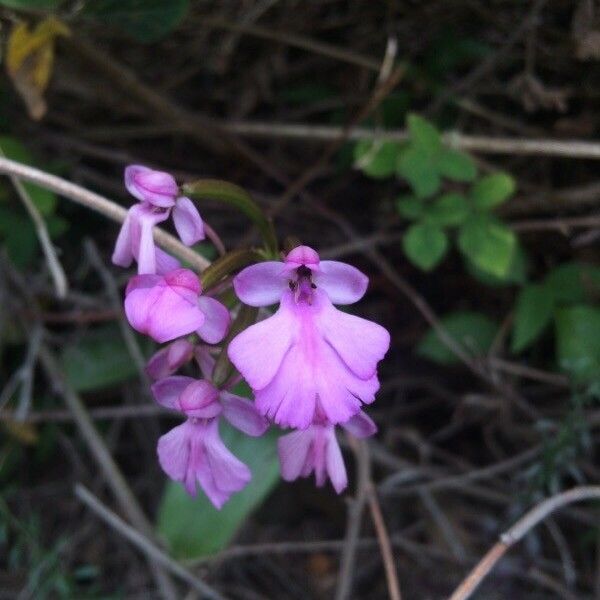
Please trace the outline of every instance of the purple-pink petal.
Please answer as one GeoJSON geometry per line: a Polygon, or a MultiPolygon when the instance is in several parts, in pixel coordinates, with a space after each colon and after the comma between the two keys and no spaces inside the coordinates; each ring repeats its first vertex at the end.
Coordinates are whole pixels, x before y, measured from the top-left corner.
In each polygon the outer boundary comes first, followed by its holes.
{"type": "Polygon", "coordinates": [[[193,273],[185,269],[180,269],[163,277],[152,275],[139,275],[131,280],[126,292],[125,311],[128,320],[134,329],[150,336],[157,342],[166,342],[188,334],[200,328],[206,319],[198,304],[198,296],[200,289],[200,282],[193,273]]]}
{"type": "Polygon", "coordinates": [[[288,253],[285,258],[285,263],[289,266],[296,268],[302,266],[304,266],[312,270],[317,269],[320,261],[318,253],[313,249],[307,246],[298,246],[288,253]]]}
{"type": "Polygon", "coordinates": [[[245,330],[232,341],[229,347],[229,356],[236,367],[251,386],[255,394],[257,409],[283,427],[307,428],[318,414],[322,414],[332,423],[344,423],[359,411],[362,403],[371,403],[379,386],[375,370],[377,361],[383,356],[389,341],[388,333],[378,325],[341,312],[334,308],[324,292],[315,289],[312,304],[295,302],[293,292],[284,292],[279,310],[271,317],[245,330]],[[337,333],[332,321],[351,330],[337,333]]]}
{"type": "Polygon", "coordinates": [[[322,303],[322,309],[316,316],[318,327],[325,341],[331,345],[349,369],[362,379],[366,379],[373,376],[376,371],[376,364],[382,359],[389,348],[390,338],[388,331],[377,323],[340,311],[333,306],[330,301],[321,297],[322,303]]]}
{"type": "Polygon", "coordinates": [[[157,403],[167,408],[182,411],[179,401],[180,396],[186,388],[196,380],[194,378],[185,376],[170,376],[155,382],[151,387],[152,394],[157,403]]]}
{"type": "Polygon", "coordinates": [[[194,203],[188,197],[181,197],[176,200],[172,213],[175,228],[180,238],[184,244],[190,246],[205,238],[204,224],[200,215],[194,203]]]}
{"type": "Polygon", "coordinates": [[[176,481],[183,482],[186,476],[190,461],[190,438],[193,433],[193,428],[189,422],[184,422],[159,438],[157,448],[157,452],[160,465],[166,474],[172,479],[176,481]]]}
{"type": "Polygon", "coordinates": [[[248,467],[233,455],[224,445],[219,435],[218,428],[218,420],[214,419],[206,425],[204,441],[206,460],[207,464],[197,471],[198,480],[203,489],[215,507],[220,509],[233,493],[238,492],[246,486],[251,479],[251,473],[248,467]]]}
{"type": "Polygon", "coordinates": [[[327,424],[314,424],[305,430],[295,431],[279,438],[278,443],[278,450],[283,480],[291,481],[301,477],[306,477],[314,472],[316,485],[321,487],[329,477],[334,488],[338,494],[347,486],[347,475],[342,455],[335,434],[334,426],[327,424]]]}
{"type": "Polygon", "coordinates": [[[361,299],[364,295],[367,289],[368,283],[368,277],[356,268],[348,264],[336,261],[320,261],[318,272],[313,276],[313,280],[318,287],[326,293],[333,304],[351,304],[361,299]]]}
{"type": "Polygon", "coordinates": [[[149,360],[145,369],[146,373],[154,380],[162,379],[174,373],[185,364],[190,361],[194,353],[195,346],[186,339],[179,339],[156,352],[149,360]]]}
{"type": "Polygon", "coordinates": [[[267,430],[269,425],[267,420],[260,414],[254,404],[250,401],[246,399],[225,391],[221,391],[220,395],[220,399],[223,410],[223,416],[231,425],[250,436],[256,437],[260,436],[267,430]]]}
{"type": "Polygon", "coordinates": [[[342,423],[342,427],[350,434],[357,438],[366,438],[374,435],[377,431],[377,426],[367,414],[361,411],[355,415],[345,423],[342,423]]]}
{"type": "Polygon", "coordinates": [[[219,393],[213,384],[205,380],[193,380],[182,392],[178,399],[180,410],[186,414],[189,418],[207,419],[211,419],[222,413],[222,408],[218,401],[219,393]]]}
{"type": "Polygon", "coordinates": [[[211,297],[201,295],[198,301],[198,306],[205,316],[204,324],[196,331],[200,337],[209,344],[214,344],[218,343],[224,338],[228,331],[231,319],[229,311],[222,303],[211,297]]]}
{"type": "Polygon", "coordinates": [[[232,362],[253,389],[258,390],[263,388],[271,382],[279,369],[283,359],[290,347],[295,333],[295,324],[291,312],[285,308],[281,307],[274,316],[257,323],[246,329],[236,336],[228,346],[228,355],[232,362]]]}
{"type": "Polygon", "coordinates": [[[178,193],[178,187],[173,177],[169,174],[165,172],[157,171],[141,165],[130,165],[125,170],[125,184],[128,191],[139,200],[149,202],[156,206],[167,208],[172,207],[175,201],[175,197],[178,193]]]}
{"type": "Polygon", "coordinates": [[[283,266],[281,262],[271,261],[266,261],[249,266],[242,270],[233,280],[234,287],[236,294],[241,301],[248,305],[257,307],[268,306],[279,302],[282,294],[287,288],[287,280],[283,266]]]}
{"type": "Polygon", "coordinates": [[[134,258],[132,236],[132,220],[130,211],[129,210],[119,232],[112,257],[113,264],[126,268],[130,266],[134,258]]]}

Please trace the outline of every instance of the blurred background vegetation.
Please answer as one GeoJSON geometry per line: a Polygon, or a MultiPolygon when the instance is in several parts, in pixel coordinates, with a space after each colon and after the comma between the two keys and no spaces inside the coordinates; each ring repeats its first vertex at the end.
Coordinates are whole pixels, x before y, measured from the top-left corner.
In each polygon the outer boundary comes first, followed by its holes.
{"type": "MultiPolygon", "coordinates": [[[[0,90],[0,152],[6,157],[44,169],[129,206],[121,176],[127,163],[141,163],[171,172],[182,182],[203,177],[225,179],[244,187],[275,221],[280,240],[289,234],[318,249],[322,256],[352,262],[370,276],[370,291],[357,310],[391,330],[393,343],[381,370],[382,390],[370,412],[381,431],[369,444],[369,461],[405,598],[445,598],[496,537],[538,500],[578,484],[597,483],[600,427],[600,141],[600,7],[591,0],[316,1],[282,0],[0,0],[3,75],[0,90]]],[[[342,498],[307,481],[280,485],[274,446],[276,431],[256,441],[227,434],[235,453],[253,468],[254,482],[218,514],[203,498],[192,500],[165,479],[156,462],[155,441],[174,422],[150,398],[142,364],[156,348],[130,332],[122,318],[120,296],[128,275],[109,265],[118,225],[39,187],[2,178],[0,188],[0,598],[144,598],[193,596],[179,578],[171,581],[117,530],[107,526],[74,495],[74,484],[85,484],[102,502],[197,575],[231,598],[329,598],[335,593],[341,555],[349,548],[347,510],[357,484],[342,498]],[[69,289],[63,290],[40,241],[40,224],[51,240],[69,289]]],[[[569,508],[528,535],[484,583],[479,598],[600,598],[599,506],[569,508]]],[[[387,598],[388,590],[371,520],[365,513],[360,532],[351,598],[387,598]]],[[[199,208],[230,249],[259,238],[241,214],[208,198],[199,208]]],[[[216,255],[207,243],[196,249],[210,260],[216,255]]]]}

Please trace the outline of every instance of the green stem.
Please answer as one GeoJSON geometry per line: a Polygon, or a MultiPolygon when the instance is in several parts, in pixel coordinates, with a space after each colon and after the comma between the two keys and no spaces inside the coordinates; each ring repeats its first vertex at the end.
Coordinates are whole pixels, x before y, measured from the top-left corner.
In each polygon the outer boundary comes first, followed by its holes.
{"type": "Polygon", "coordinates": [[[199,201],[207,198],[227,204],[236,208],[245,214],[258,228],[264,241],[267,251],[273,256],[277,255],[278,246],[275,232],[272,221],[268,218],[248,193],[242,188],[229,182],[213,179],[203,179],[182,185],[182,193],[199,201]]]}

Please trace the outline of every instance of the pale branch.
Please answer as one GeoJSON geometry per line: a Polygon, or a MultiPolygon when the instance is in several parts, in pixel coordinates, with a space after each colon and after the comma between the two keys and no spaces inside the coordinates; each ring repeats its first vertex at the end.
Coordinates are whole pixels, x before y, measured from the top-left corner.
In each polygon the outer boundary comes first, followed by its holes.
{"type": "MultiPolygon", "coordinates": [[[[28,181],[93,210],[121,224],[125,219],[127,214],[126,209],[114,202],[81,186],[59,177],[45,172],[39,169],[0,156],[0,173],[28,181]]],[[[173,236],[160,229],[154,227],[154,239],[162,248],[178,257],[200,272],[209,266],[210,262],[190,248],[183,244],[173,236]]]]}

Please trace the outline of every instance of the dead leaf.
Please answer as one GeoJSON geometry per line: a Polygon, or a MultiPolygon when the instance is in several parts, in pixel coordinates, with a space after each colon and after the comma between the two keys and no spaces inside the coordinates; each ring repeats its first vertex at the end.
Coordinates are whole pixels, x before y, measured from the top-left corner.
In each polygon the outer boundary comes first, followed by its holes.
{"type": "Polygon", "coordinates": [[[5,420],[2,424],[7,431],[9,435],[24,445],[32,445],[36,443],[38,439],[38,435],[37,430],[33,424],[15,421],[13,420],[5,420]]]}
{"type": "Polygon", "coordinates": [[[30,30],[29,25],[23,22],[15,24],[9,36],[7,46],[6,65],[7,71],[15,86],[25,103],[31,118],[38,120],[42,118],[46,111],[46,103],[44,97],[44,93],[51,78],[54,60],[55,39],[59,36],[69,36],[70,32],[67,26],[54,17],[49,17],[30,30]]]}

